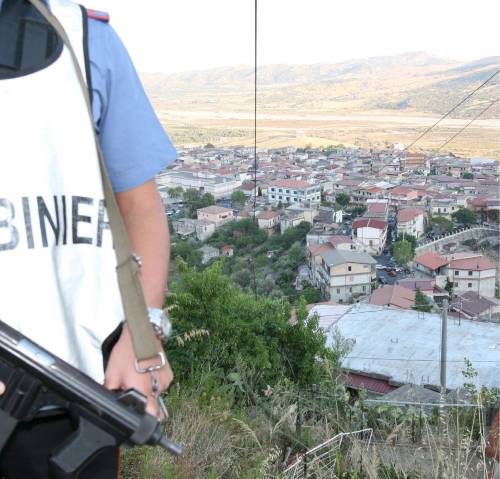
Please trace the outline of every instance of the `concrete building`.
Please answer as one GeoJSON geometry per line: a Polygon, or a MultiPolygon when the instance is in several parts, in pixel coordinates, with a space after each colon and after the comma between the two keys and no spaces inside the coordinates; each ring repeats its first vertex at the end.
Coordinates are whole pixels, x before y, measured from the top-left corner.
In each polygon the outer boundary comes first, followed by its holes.
{"type": "Polygon", "coordinates": [[[258,222],[258,228],[266,230],[271,231],[275,229],[279,223],[279,213],[276,211],[269,210],[267,211],[263,211],[259,213],[256,217],[258,222]]]}
{"type": "Polygon", "coordinates": [[[430,208],[432,216],[443,216],[451,220],[451,214],[460,209],[460,207],[457,202],[452,199],[448,198],[436,198],[431,200],[430,208]]]}
{"type": "Polygon", "coordinates": [[[357,297],[367,295],[371,293],[373,284],[376,280],[375,260],[368,254],[361,252],[343,250],[323,251],[318,252],[321,257],[321,263],[317,269],[318,279],[318,283],[324,296],[332,300],[345,303],[353,301],[357,297]]]}
{"type": "Polygon", "coordinates": [[[208,245],[205,245],[200,248],[200,250],[202,253],[202,264],[206,264],[211,260],[220,256],[219,251],[218,249],[208,245]]]}
{"type": "Polygon", "coordinates": [[[319,184],[311,184],[307,181],[301,180],[285,180],[273,181],[269,183],[268,194],[268,201],[272,204],[277,204],[280,202],[284,204],[288,203],[293,204],[295,203],[300,204],[307,201],[313,203],[320,203],[321,199],[321,188],[319,184]]]}
{"type": "Polygon", "coordinates": [[[185,237],[195,234],[196,228],[196,224],[197,220],[189,218],[181,218],[172,222],[172,226],[176,234],[185,237]]]}
{"type": "Polygon", "coordinates": [[[212,221],[201,219],[203,220],[196,220],[195,226],[196,236],[198,240],[203,241],[211,237],[214,233],[216,229],[216,224],[212,221]]]}
{"type": "Polygon", "coordinates": [[[397,215],[397,236],[411,235],[418,239],[425,233],[425,214],[422,210],[415,208],[406,208],[399,211],[397,215]]]}
{"type": "Polygon", "coordinates": [[[445,269],[449,281],[453,282],[453,292],[456,294],[467,292],[474,292],[481,296],[488,298],[494,298],[495,294],[496,266],[492,263],[483,255],[462,258],[452,259],[456,255],[452,255],[445,269]]]}
{"type": "Polygon", "coordinates": [[[447,273],[445,270],[448,264],[448,260],[433,252],[428,252],[414,258],[414,272],[415,278],[432,279],[434,280],[436,285],[442,288],[446,287],[447,277],[447,273]]]}
{"type": "Polygon", "coordinates": [[[384,249],[387,237],[388,224],[387,221],[377,219],[365,218],[360,218],[362,219],[355,220],[352,225],[352,238],[356,248],[374,255],[380,255],[384,249]]]}
{"type": "Polygon", "coordinates": [[[234,190],[238,189],[242,182],[240,179],[204,172],[181,171],[177,170],[170,170],[165,173],[157,176],[157,183],[159,188],[169,188],[180,187],[185,191],[189,189],[195,189],[203,193],[211,193],[216,199],[224,197],[229,197],[234,190]]]}
{"type": "Polygon", "coordinates": [[[212,205],[207,207],[201,208],[197,210],[197,216],[198,220],[205,220],[213,222],[217,228],[228,222],[234,220],[233,209],[218,206],[212,205]]]}
{"type": "Polygon", "coordinates": [[[418,171],[424,173],[428,173],[430,170],[430,159],[426,155],[418,153],[413,153],[405,152],[402,156],[400,161],[401,169],[406,172],[413,171],[418,171]]]}

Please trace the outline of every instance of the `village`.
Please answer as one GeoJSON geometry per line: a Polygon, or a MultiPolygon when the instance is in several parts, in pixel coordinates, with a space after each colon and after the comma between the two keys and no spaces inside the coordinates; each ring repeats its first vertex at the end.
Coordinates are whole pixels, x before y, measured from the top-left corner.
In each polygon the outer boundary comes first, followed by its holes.
{"type": "MultiPolygon", "coordinates": [[[[225,225],[254,217],[259,229],[272,237],[304,223],[309,225],[303,250],[303,260],[294,273],[293,288],[298,291],[308,286],[318,290],[320,299],[308,306],[328,335],[339,330],[354,346],[342,365],[349,374],[350,387],[378,395],[391,393],[406,385],[421,387],[437,401],[440,384],[441,323],[445,304],[449,323],[448,370],[447,390],[459,389],[463,383],[464,360],[470,359],[477,373],[475,380],[478,387],[499,388],[498,372],[500,361],[500,303],[498,289],[498,251],[500,200],[498,194],[499,167],[497,161],[480,158],[469,159],[407,152],[400,143],[384,150],[373,150],[333,147],[327,149],[307,148],[257,149],[256,164],[251,147],[216,148],[211,145],[201,148],[181,150],[178,161],[156,178],[171,226],[173,244],[189,240],[191,247],[199,249],[201,264],[206,265],[216,258],[239,254],[232,243],[214,247],[206,242],[225,225]],[[185,215],[185,191],[211,199],[208,204],[185,215]]],[[[269,250],[266,255],[271,258],[280,250],[269,250]]]]}

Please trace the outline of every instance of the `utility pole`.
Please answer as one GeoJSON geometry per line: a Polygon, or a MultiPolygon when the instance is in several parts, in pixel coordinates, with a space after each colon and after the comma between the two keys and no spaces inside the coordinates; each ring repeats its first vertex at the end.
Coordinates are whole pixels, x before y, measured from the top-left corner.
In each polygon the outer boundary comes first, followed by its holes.
{"type": "MultiPolygon", "coordinates": [[[[438,428],[439,432],[438,436],[441,443],[443,443],[443,435],[445,431],[445,410],[446,382],[446,370],[447,348],[447,333],[448,311],[448,300],[446,297],[443,301],[442,316],[441,341],[440,377],[440,404],[438,428]]],[[[442,479],[443,475],[443,463],[444,459],[442,456],[442,447],[438,457],[438,478],[442,479]]]]}
{"type": "Polygon", "coordinates": [[[446,369],[447,347],[447,333],[448,311],[448,300],[446,297],[443,301],[442,316],[441,341],[441,349],[440,372],[440,384],[441,402],[444,402],[444,397],[446,394],[446,369]]]}

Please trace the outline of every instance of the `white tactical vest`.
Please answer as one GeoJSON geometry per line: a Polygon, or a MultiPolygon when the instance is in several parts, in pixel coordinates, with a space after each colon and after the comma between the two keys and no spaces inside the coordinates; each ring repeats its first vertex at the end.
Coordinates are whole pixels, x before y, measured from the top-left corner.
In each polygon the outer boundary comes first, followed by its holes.
{"type": "MultiPolygon", "coordinates": [[[[104,341],[124,319],[115,271],[116,263],[106,212],[93,131],[82,91],[68,49],[64,47],[59,57],[43,69],[20,77],[0,80],[0,141],[2,157],[0,179],[0,319],[101,383],[104,377],[101,348],[104,341]]],[[[86,78],[84,19],[80,7],[65,0],[52,0],[49,7],[65,28],[86,78]]]]}

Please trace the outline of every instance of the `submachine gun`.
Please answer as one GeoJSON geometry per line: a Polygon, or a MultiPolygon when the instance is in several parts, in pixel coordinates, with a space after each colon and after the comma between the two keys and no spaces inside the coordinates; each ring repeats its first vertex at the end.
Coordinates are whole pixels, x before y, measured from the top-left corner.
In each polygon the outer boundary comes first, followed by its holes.
{"type": "Polygon", "coordinates": [[[19,421],[30,421],[45,407],[54,405],[63,408],[79,417],[79,428],[62,444],[50,459],[50,466],[54,476],[63,479],[77,478],[85,464],[102,449],[111,446],[158,445],[175,455],[181,455],[181,448],[162,433],[159,420],[153,416],[145,412],[146,400],[145,396],[132,389],[118,392],[109,391],[86,375],[30,340],[0,320],[0,363],[3,372],[0,380],[5,383],[6,390],[0,397],[0,451],[2,450],[19,421]]]}

